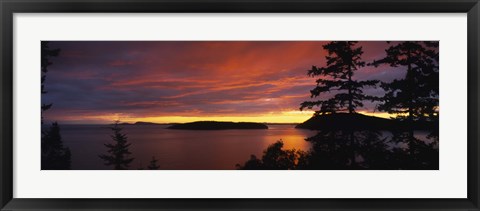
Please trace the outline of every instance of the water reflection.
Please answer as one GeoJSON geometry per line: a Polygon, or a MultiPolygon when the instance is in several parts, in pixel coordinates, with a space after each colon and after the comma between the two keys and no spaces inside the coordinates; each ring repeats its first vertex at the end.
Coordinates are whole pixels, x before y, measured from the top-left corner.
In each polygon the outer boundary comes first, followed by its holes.
{"type": "MultiPolygon", "coordinates": [[[[204,170],[235,169],[235,164],[243,161],[251,154],[261,154],[264,149],[278,140],[283,139],[286,149],[294,149],[308,150],[311,145],[305,138],[314,135],[315,131],[294,129],[294,125],[269,125],[269,130],[229,130],[207,131],[171,130],[165,129],[168,125],[123,125],[123,132],[127,134],[131,144],[130,149],[135,160],[131,164],[131,169],[146,168],[154,155],[161,169],[188,170],[199,169],[204,170]]],[[[110,141],[111,130],[106,125],[64,125],[62,134],[66,146],[70,147],[72,154],[72,169],[83,170],[108,169],[99,159],[97,155],[106,152],[103,143],[110,141]]]]}

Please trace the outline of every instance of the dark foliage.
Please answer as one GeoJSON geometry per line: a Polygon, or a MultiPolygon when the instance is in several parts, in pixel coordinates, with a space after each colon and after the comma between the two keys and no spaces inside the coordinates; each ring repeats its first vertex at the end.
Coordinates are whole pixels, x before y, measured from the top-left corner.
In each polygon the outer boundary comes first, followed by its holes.
{"type": "Polygon", "coordinates": [[[314,66],[308,71],[308,75],[312,77],[320,77],[317,81],[316,87],[310,91],[312,98],[319,97],[322,93],[335,91],[336,95],[328,99],[323,99],[316,101],[307,101],[302,103],[300,109],[319,107],[315,114],[326,114],[335,113],[341,111],[347,111],[354,114],[356,107],[364,107],[363,100],[375,100],[376,98],[372,96],[365,95],[362,89],[365,87],[375,87],[379,81],[375,80],[359,81],[352,78],[357,69],[365,66],[365,62],[360,58],[363,53],[362,47],[356,47],[357,42],[349,41],[340,41],[336,42],[330,42],[322,47],[328,51],[327,62],[326,67],[318,67],[314,66]]]}
{"type": "Polygon", "coordinates": [[[380,132],[367,130],[357,131],[350,131],[337,130],[333,131],[320,131],[316,136],[305,139],[313,144],[312,149],[309,153],[308,158],[308,164],[306,169],[348,170],[363,169],[398,169],[398,166],[392,166],[387,158],[389,157],[391,153],[388,148],[388,139],[382,137],[380,132]]]}
{"type": "MultiPolygon", "coordinates": [[[[60,134],[60,128],[57,122],[54,122],[46,131],[42,127],[41,142],[41,168],[44,170],[65,170],[71,168],[71,154],[69,148],[63,146],[62,138],[60,134]]],[[[48,68],[52,63],[49,58],[58,56],[60,49],[50,49],[49,42],[43,41],[41,43],[41,94],[46,94],[45,86],[46,74],[48,72],[48,68]]],[[[52,107],[52,103],[48,104],[41,104],[41,124],[43,124],[43,112],[44,112],[52,107]]]]}
{"type": "Polygon", "coordinates": [[[323,131],[312,137],[305,139],[312,143],[312,148],[308,156],[308,162],[307,169],[352,169],[355,162],[355,155],[353,150],[354,146],[350,139],[349,133],[345,133],[344,131],[323,131]]]}
{"type": "Polygon", "coordinates": [[[311,150],[307,152],[293,149],[283,149],[283,142],[278,142],[271,145],[263,152],[262,159],[258,159],[255,155],[251,155],[251,158],[242,165],[237,164],[237,169],[244,170],[363,170],[415,170],[419,169],[426,170],[434,170],[439,168],[438,143],[434,140],[430,139],[428,144],[426,140],[412,139],[404,132],[395,133],[390,137],[383,137],[381,132],[368,130],[355,131],[339,130],[320,131],[315,136],[305,139],[312,144],[311,150]],[[407,146],[415,146],[410,148],[407,146]]]}
{"type": "MultiPolygon", "coordinates": [[[[409,135],[409,139],[414,140],[413,134],[415,129],[413,126],[415,122],[422,121],[427,121],[432,122],[437,125],[431,129],[430,137],[438,139],[438,124],[439,113],[438,109],[439,101],[439,63],[438,42],[431,42],[408,41],[401,42],[386,49],[386,56],[380,60],[374,61],[371,65],[377,67],[382,64],[386,64],[395,67],[401,66],[406,70],[406,74],[404,78],[400,79],[396,79],[389,83],[382,83],[381,87],[386,91],[381,103],[377,106],[380,111],[385,111],[391,114],[398,114],[397,119],[405,121],[411,127],[407,129],[409,135]]],[[[408,147],[412,149],[417,146],[411,141],[407,144],[414,144],[408,147]]]]}
{"type": "MultiPolygon", "coordinates": [[[[50,43],[46,41],[42,41],[41,44],[41,92],[42,94],[46,94],[47,92],[45,88],[45,84],[44,83],[46,79],[46,74],[48,71],[48,67],[53,64],[50,60],[51,57],[55,57],[59,55],[60,49],[50,49],[49,44],[50,43]]],[[[52,104],[42,104],[41,108],[43,112],[51,108],[52,104]]]]}
{"type": "Polygon", "coordinates": [[[149,165],[148,164],[147,169],[152,170],[157,170],[161,167],[156,163],[159,161],[154,158],[156,157],[152,157],[152,158],[149,165]]]}
{"type": "Polygon", "coordinates": [[[416,138],[411,138],[403,132],[395,133],[390,137],[382,137],[381,132],[367,130],[351,132],[352,131],[321,131],[316,136],[306,139],[313,144],[312,150],[309,155],[309,163],[308,167],[311,169],[340,169],[344,170],[349,169],[389,170],[387,169],[397,170],[406,169],[410,170],[417,169],[438,169],[438,145],[434,142],[427,144],[426,140],[420,140],[416,138]],[[354,138],[350,137],[353,133],[354,138]]]}
{"type": "Polygon", "coordinates": [[[69,148],[64,147],[62,142],[62,138],[60,134],[60,129],[59,125],[55,121],[47,130],[42,133],[41,146],[41,170],[65,170],[70,169],[71,161],[71,154],[69,148]]]}
{"type": "Polygon", "coordinates": [[[122,129],[119,125],[117,121],[111,129],[114,133],[111,137],[114,142],[113,144],[110,143],[104,144],[107,148],[108,153],[103,155],[99,155],[100,158],[105,161],[105,165],[109,166],[112,165],[115,170],[126,170],[129,168],[129,164],[135,159],[133,158],[128,158],[131,153],[129,150],[130,143],[127,142],[127,136],[122,133],[122,129]]]}
{"type": "Polygon", "coordinates": [[[305,152],[301,151],[293,150],[284,150],[283,147],[284,143],[280,140],[273,144],[268,147],[263,153],[262,160],[258,159],[255,155],[251,155],[250,160],[246,161],[244,165],[236,164],[237,169],[250,170],[292,170],[296,169],[300,166],[304,165],[305,156],[305,152]]]}
{"type": "Polygon", "coordinates": [[[377,67],[382,64],[386,64],[395,67],[401,66],[405,68],[406,72],[405,78],[395,80],[390,83],[382,83],[381,86],[386,92],[382,100],[383,102],[379,104],[378,109],[393,114],[397,114],[401,118],[411,121],[428,119],[434,121],[438,118],[439,74],[439,65],[438,42],[422,42],[406,41],[390,47],[386,51],[386,57],[382,59],[375,61],[371,64],[377,67]]]}
{"type": "Polygon", "coordinates": [[[439,158],[438,139],[433,137],[428,138],[429,142],[422,141],[414,136],[411,136],[410,132],[396,132],[391,139],[392,143],[403,146],[407,146],[402,148],[395,148],[393,151],[394,153],[392,157],[391,163],[396,166],[400,166],[400,169],[409,169],[413,170],[430,169],[439,169],[439,158]]]}

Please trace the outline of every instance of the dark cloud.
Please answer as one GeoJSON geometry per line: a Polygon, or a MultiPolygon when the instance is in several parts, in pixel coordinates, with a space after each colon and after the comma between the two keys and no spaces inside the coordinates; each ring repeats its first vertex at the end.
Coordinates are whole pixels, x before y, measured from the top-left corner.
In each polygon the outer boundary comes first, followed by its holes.
{"type": "MultiPolygon", "coordinates": [[[[265,112],[298,110],[300,103],[309,99],[309,90],[315,86],[315,80],[306,75],[308,69],[313,65],[325,65],[325,52],[322,48],[323,42],[318,41],[282,42],[256,41],[234,42],[216,42],[170,41],[148,42],[140,41],[118,42],[94,41],[51,41],[51,47],[61,49],[60,56],[52,59],[53,64],[47,76],[46,89],[50,92],[42,96],[42,103],[54,103],[54,107],[45,114],[47,119],[71,121],[88,116],[121,113],[136,117],[146,117],[168,115],[188,116],[193,114],[200,115],[227,115],[260,114],[265,112]]],[[[388,81],[404,76],[405,72],[398,68],[386,67],[378,68],[366,67],[359,70],[355,77],[362,80],[373,79],[388,81]]],[[[368,61],[384,56],[384,50],[388,45],[384,42],[361,42],[364,52],[364,58],[368,61]]],[[[364,92],[371,94],[381,94],[379,89],[368,89],[364,92]]],[[[373,110],[375,105],[367,102],[365,110],[373,110]]]]}

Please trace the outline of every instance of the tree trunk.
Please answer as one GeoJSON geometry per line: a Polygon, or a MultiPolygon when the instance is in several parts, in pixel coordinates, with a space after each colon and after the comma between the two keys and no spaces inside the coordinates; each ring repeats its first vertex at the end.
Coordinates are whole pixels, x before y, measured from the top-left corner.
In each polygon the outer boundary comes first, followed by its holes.
{"type": "Polygon", "coordinates": [[[351,145],[351,167],[352,169],[356,169],[357,167],[356,158],[356,154],[355,152],[356,146],[354,132],[353,130],[350,130],[350,135],[349,137],[351,145]]]}
{"type": "Polygon", "coordinates": [[[348,82],[348,91],[349,101],[349,105],[348,110],[350,114],[353,113],[354,113],[353,102],[352,84],[352,69],[351,65],[349,65],[348,82]]]}
{"type": "Polygon", "coordinates": [[[414,125],[413,116],[413,101],[415,97],[414,92],[414,88],[415,84],[412,67],[411,61],[411,54],[410,49],[408,49],[407,54],[407,61],[408,65],[407,74],[407,83],[408,89],[407,87],[409,97],[408,106],[408,115],[407,119],[408,129],[408,135],[409,153],[412,154],[414,153],[413,145],[414,139],[414,130],[413,123],[414,125]]]}

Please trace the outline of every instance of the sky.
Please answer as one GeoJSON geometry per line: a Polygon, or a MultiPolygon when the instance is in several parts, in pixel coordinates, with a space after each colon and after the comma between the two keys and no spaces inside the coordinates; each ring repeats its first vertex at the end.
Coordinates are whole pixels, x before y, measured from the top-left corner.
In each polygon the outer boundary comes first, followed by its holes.
{"type": "MultiPolygon", "coordinates": [[[[111,123],[116,120],[133,123],[139,121],[162,123],[175,123],[205,120],[289,123],[300,123],[311,117],[313,110],[299,111],[300,103],[311,99],[309,90],[314,89],[316,78],[307,77],[307,70],[313,66],[324,66],[327,52],[321,47],[328,42],[318,41],[52,41],[49,47],[61,49],[59,56],[51,58],[52,63],[46,77],[45,88],[48,93],[42,95],[42,103],[53,103],[52,108],[43,113],[46,122],[56,121],[66,124],[96,124],[111,123]]],[[[388,82],[405,76],[405,69],[387,66],[373,67],[367,66],[356,71],[353,80],[366,80],[375,79],[388,82]]],[[[364,53],[362,57],[367,63],[385,56],[385,49],[390,45],[383,41],[361,41],[356,46],[362,46],[364,53]]],[[[375,103],[365,102],[365,107],[358,108],[358,112],[387,118],[387,114],[375,111],[375,103]]],[[[383,95],[383,90],[370,88],[363,91],[367,94],[379,96],[383,95]]]]}

